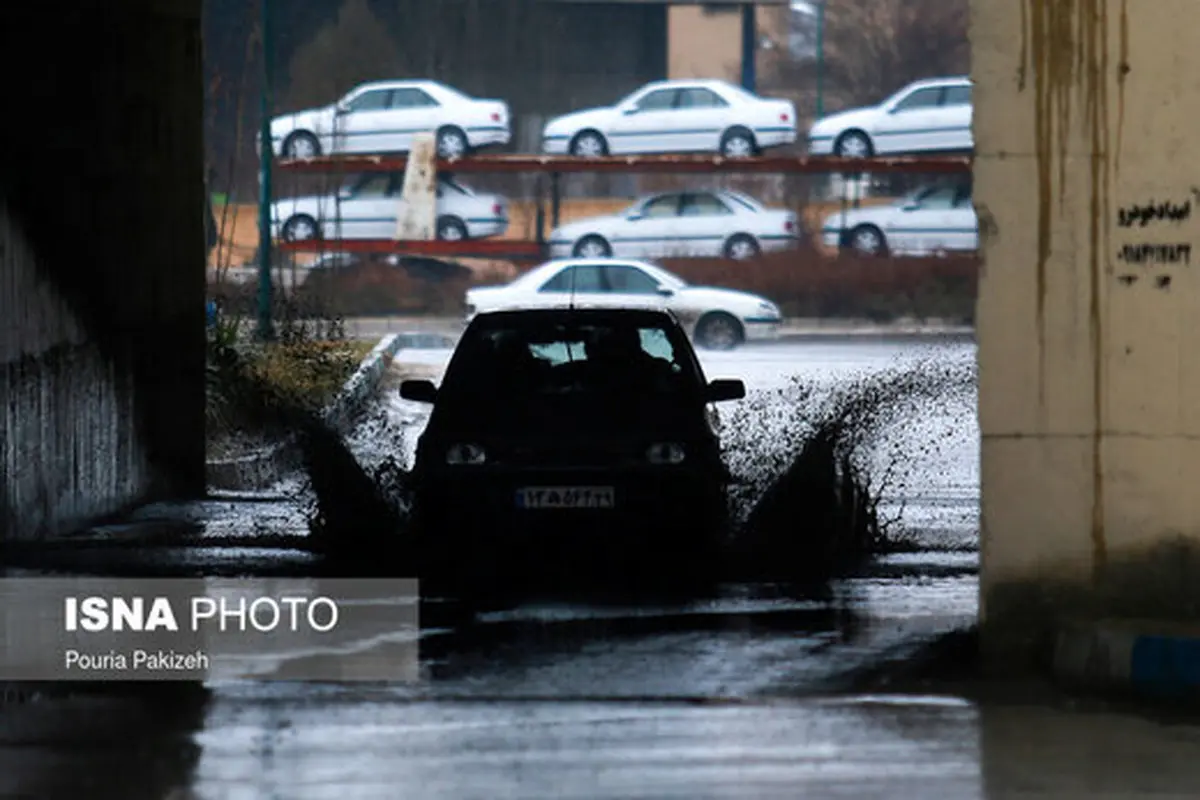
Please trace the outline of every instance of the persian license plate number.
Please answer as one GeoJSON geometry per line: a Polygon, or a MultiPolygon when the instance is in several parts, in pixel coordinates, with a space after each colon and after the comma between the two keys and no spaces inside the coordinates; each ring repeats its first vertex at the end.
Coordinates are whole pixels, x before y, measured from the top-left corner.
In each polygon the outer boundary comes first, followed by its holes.
{"type": "Polygon", "coordinates": [[[530,509],[603,509],[615,507],[615,492],[613,487],[528,487],[517,490],[516,502],[517,508],[530,509]]]}

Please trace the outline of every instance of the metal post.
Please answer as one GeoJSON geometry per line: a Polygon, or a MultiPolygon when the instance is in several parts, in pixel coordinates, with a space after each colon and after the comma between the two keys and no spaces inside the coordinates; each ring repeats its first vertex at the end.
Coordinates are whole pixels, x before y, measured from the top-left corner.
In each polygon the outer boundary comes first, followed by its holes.
{"type": "Polygon", "coordinates": [[[816,81],[815,115],[818,120],[824,116],[824,63],[825,59],[824,48],[824,37],[826,0],[819,0],[816,7],[816,81]]]}
{"type": "Polygon", "coordinates": [[[741,80],[743,88],[752,93],[756,91],[756,61],[758,38],[756,16],[756,5],[752,2],[745,2],[742,6],[742,51],[741,80]]]}
{"type": "Polygon", "coordinates": [[[560,224],[561,194],[561,188],[560,173],[556,172],[551,174],[551,226],[556,229],[560,224]]]}
{"type": "Polygon", "coordinates": [[[260,246],[257,335],[259,339],[265,341],[273,338],[271,309],[272,303],[271,253],[272,247],[272,231],[271,220],[273,147],[270,124],[272,53],[271,0],[261,0],[261,34],[262,40],[263,82],[260,100],[261,111],[260,134],[260,175],[259,230],[260,246]]]}

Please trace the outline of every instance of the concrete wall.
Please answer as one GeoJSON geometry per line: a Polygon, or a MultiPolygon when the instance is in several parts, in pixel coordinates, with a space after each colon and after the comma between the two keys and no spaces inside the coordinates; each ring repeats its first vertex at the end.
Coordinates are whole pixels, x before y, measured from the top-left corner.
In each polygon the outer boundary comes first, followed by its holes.
{"type": "MultiPolygon", "coordinates": [[[[722,79],[737,83],[741,82],[742,10],[739,6],[676,5],[669,8],[668,23],[668,77],[673,79],[710,78],[722,79]]],[[[790,11],[789,7],[767,5],[756,8],[756,19],[759,36],[769,38],[778,45],[786,46],[790,11]]]]}
{"type": "Polygon", "coordinates": [[[1200,498],[1195,479],[1200,451],[1200,280],[1196,273],[1200,188],[1191,133],[1200,115],[1200,54],[1193,42],[1200,6],[1193,0],[1074,0],[973,0],[976,159],[975,184],[985,262],[978,313],[983,492],[982,611],[985,648],[1002,663],[1031,652],[1058,619],[1114,616],[1193,619],[1200,608],[1200,498]]]}
{"type": "Polygon", "coordinates": [[[149,497],[204,491],[204,269],[202,108],[199,27],[200,0],[143,0],[139,2],[77,2],[62,6],[24,6],[18,24],[0,31],[0,61],[6,75],[6,123],[0,130],[0,466],[0,536],[28,538],[55,534],[149,497]]]}

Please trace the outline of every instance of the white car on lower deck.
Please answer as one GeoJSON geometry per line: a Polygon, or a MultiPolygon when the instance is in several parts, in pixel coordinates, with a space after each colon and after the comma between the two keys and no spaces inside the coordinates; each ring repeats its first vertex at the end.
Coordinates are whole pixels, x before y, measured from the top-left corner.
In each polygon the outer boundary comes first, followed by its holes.
{"type": "Polygon", "coordinates": [[[800,234],[797,216],[791,211],[768,208],[741,192],[722,190],[659,193],[645,197],[618,214],[581,219],[559,227],[549,237],[551,257],[605,257],[614,256],[630,258],[703,257],[751,258],[765,252],[781,250],[795,245],[800,234]]]}
{"type": "Polygon", "coordinates": [[[649,83],[612,106],[579,111],[552,119],[543,129],[543,151],[548,154],[567,154],[586,157],[625,154],[704,152],[733,157],[753,156],[768,148],[792,144],[797,138],[795,106],[788,100],[760,97],[728,82],[716,80],[675,80],[649,83]]]}
{"type": "MultiPolygon", "coordinates": [[[[404,178],[403,173],[367,173],[349,178],[337,195],[314,195],[280,199],[271,204],[275,238],[287,241],[353,239],[388,239],[396,237],[404,178]]],[[[445,240],[478,239],[502,235],[508,228],[507,199],[493,194],[480,194],[446,175],[440,175],[436,185],[436,237],[445,240]]]]}
{"type": "Polygon", "coordinates": [[[416,133],[435,134],[438,155],[443,158],[464,157],[479,148],[507,144],[511,139],[510,112],[506,101],[473,98],[447,85],[429,80],[380,81],[360,84],[332,105],[276,116],[271,122],[272,150],[276,156],[291,158],[311,158],[316,156],[346,153],[409,153],[416,133]]]}
{"type": "Polygon", "coordinates": [[[828,155],[851,158],[921,153],[970,152],[974,146],[972,127],[972,81],[966,76],[924,80],[911,83],[876,106],[854,109],[823,117],[812,126],[808,135],[808,148],[811,155],[828,155]]]}
{"type": "Polygon", "coordinates": [[[782,320],[780,309],[767,299],[749,293],[713,287],[691,286],[682,279],[654,264],[640,260],[580,258],[552,260],[537,267],[504,286],[470,288],[465,295],[467,321],[481,312],[528,308],[611,307],[666,309],[674,313],[699,346],[709,349],[731,349],[744,342],[777,338],[782,320]]]}
{"type": "Polygon", "coordinates": [[[824,220],[822,228],[823,243],[826,247],[851,250],[870,255],[927,255],[945,252],[972,252],[978,249],[978,219],[973,205],[971,184],[968,180],[927,186],[892,204],[857,208],[831,214],[824,220]]]}

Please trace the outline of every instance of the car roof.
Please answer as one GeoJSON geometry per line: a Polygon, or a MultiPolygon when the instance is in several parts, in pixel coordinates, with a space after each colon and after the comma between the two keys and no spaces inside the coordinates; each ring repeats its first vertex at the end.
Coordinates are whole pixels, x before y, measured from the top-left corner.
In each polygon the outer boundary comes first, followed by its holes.
{"type": "Polygon", "coordinates": [[[408,88],[437,89],[449,88],[439,82],[427,79],[398,79],[394,80],[379,80],[366,82],[356,85],[353,90],[408,88]]]}
{"type": "Polygon", "coordinates": [[[677,317],[668,309],[651,309],[631,307],[608,306],[606,307],[568,308],[555,307],[513,308],[501,310],[481,312],[474,317],[468,327],[488,327],[494,324],[500,325],[525,322],[531,324],[546,324],[589,323],[609,321],[625,322],[635,324],[660,326],[665,325],[679,325],[677,317]]]}
{"type": "Polygon", "coordinates": [[[931,78],[914,81],[903,88],[910,89],[937,87],[948,85],[972,84],[972,81],[969,75],[959,75],[957,76],[946,76],[935,78],[931,78]]]}

